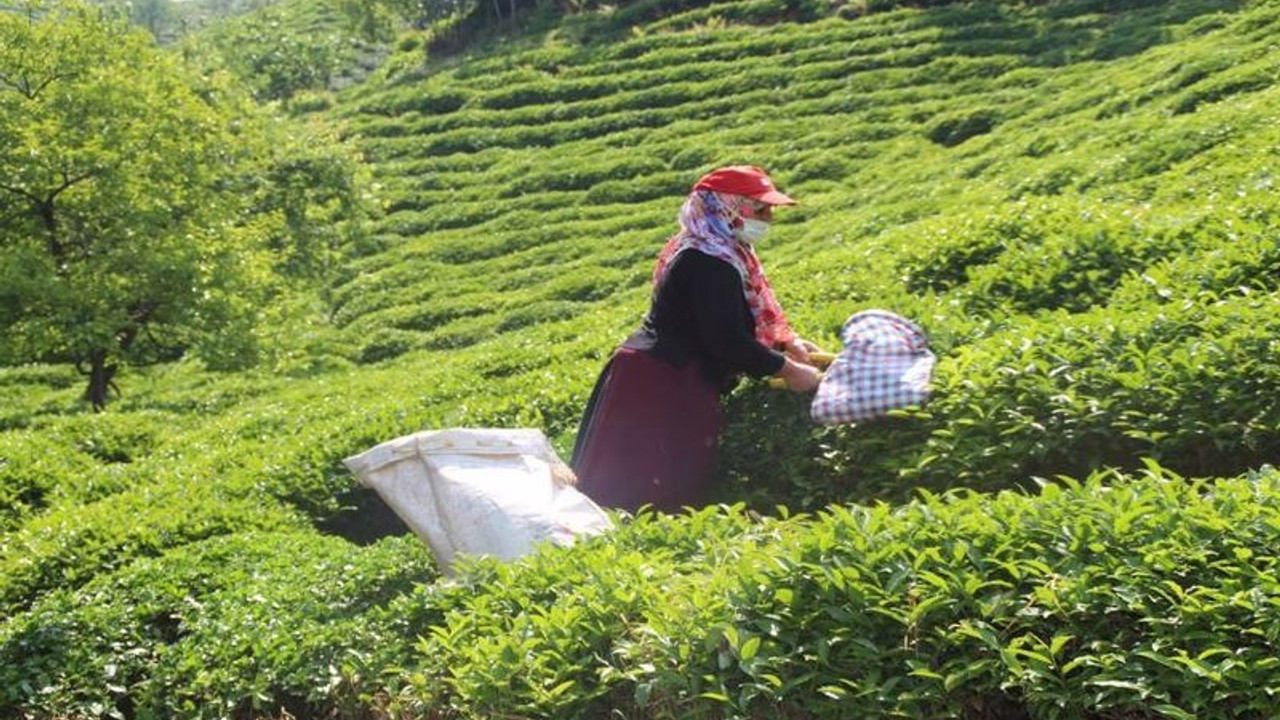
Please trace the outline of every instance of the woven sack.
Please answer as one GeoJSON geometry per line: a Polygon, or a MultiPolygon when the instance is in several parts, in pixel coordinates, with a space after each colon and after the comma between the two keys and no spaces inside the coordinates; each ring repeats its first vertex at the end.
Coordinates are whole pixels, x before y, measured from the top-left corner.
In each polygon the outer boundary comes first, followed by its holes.
{"type": "Polygon", "coordinates": [[[561,461],[542,432],[536,429],[457,428],[420,432],[386,442],[343,461],[364,485],[373,488],[400,518],[430,547],[442,572],[451,575],[459,555],[486,555],[509,561],[524,555],[540,544],[571,545],[578,536],[603,533],[613,525],[605,512],[573,486],[572,471],[561,461]]]}
{"type": "Polygon", "coordinates": [[[929,383],[936,358],[927,346],[927,339],[918,325],[895,314],[884,310],[866,310],[854,314],[844,323],[840,335],[844,346],[824,375],[810,408],[812,420],[823,425],[844,424],[881,417],[893,410],[921,404],[928,398],[929,383]]]}

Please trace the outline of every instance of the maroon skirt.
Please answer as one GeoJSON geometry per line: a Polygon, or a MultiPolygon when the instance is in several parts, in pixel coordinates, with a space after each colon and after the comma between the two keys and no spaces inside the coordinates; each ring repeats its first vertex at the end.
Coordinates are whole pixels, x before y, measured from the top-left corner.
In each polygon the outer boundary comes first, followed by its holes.
{"type": "Polygon", "coordinates": [[[676,511],[686,506],[696,507],[706,503],[712,479],[721,420],[718,385],[704,376],[695,360],[678,369],[644,351],[625,348],[618,350],[603,371],[581,425],[573,462],[580,490],[602,506],[634,511],[646,504],[663,511],[676,511]]]}

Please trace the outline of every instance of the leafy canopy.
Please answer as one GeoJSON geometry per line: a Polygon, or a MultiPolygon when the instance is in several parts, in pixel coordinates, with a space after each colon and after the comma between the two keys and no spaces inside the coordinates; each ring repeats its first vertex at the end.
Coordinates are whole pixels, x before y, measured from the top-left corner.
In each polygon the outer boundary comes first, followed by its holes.
{"type": "Polygon", "coordinates": [[[155,50],[148,36],[78,3],[35,3],[0,17],[0,213],[4,308],[0,357],[8,362],[52,358],[90,365],[97,385],[90,388],[93,404],[101,408],[116,360],[168,356],[194,333],[227,322],[236,309],[225,298],[248,292],[257,259],[243,237],[231,232],[236,200],[228,177],[245,159],[249,145],[236,136],[246,110],[219,77],[193,78],[178,61],[155,50]]]}
{"type": "Polygon", "coordinates": [[[152,39],[117,16],[75,3],[35,1],[16,12],[0,14],[0,289],[0,364],[48,360],[77,363],[90,377],[88,395],[95,408],[103,408],[118,362],[145,363],[173,359],[195,346],[220,367],[242,366],[255,355],[249,330],[278,279],[277,273],[313,275],[349,230],[339,217],[356,213],[355,162],[319,131],[303,133],[270,121],[224,73],[195,73],[175,55],[157,50],[152,39]]]}

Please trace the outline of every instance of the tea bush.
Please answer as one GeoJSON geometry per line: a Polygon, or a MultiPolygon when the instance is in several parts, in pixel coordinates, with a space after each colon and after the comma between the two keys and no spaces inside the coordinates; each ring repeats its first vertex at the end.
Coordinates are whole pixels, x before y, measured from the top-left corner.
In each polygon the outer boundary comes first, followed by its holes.
{"type": "Polygon", "coordinates": [[[781,562],[746,574],[733,603],[737,611],[718,658],[705,653],[702,668],[725,688],[717,698],[736,711],[757,706],[800,706],[808,716],[950,717],[989,706],[988,700],[1008,698],[1036,717],[1061,718],[1148,712],[1167,717],[1263,716],[1272,701],[1248,686],[1271,671],[1266,598],[1275,591],[1268,558],[1275,510],[1275,474],[1204,484],[1155,472],[1142,479],[1106,482],[1100,475],[1085,483],[1045,487],[1036,502],[1020,495],[930,497],[901,509],[833,509],[822,513],[781,562]]]}
{"type": "Polygon", "coordinates": [[[296,514],[229,489],[197,484],[186,486],[177,482],[122,491],[92,502],[62,506],[39,515],[3,537],[6,553],[0,560],[0,606],[12,608],[31,602],[38,593],[57,586],[75,586],[102,571],[110,571],[132,556],[145,555],[200,538],[251,529],[295,526],[299,520],[296,514]]]}
{"type": "Polygon", "coordinates": [[[1272,362],[1274,301],[1246,297],[1229,298],[1204,307],[1164,308],[1143,313],[1100,310],[1076,317],[1057,315],[1034,321],[1036,344],[1025,342],[1026,330],[1012,329],[958,352],[951,370],[940,374],[938,396],[927,410],[933,418],[947,417],[943,427],[934,427],[909,476],[933,477],[934,482],[996,487],[1020,477],[1061,473],[1080,476],[1097,467],[1135,467],[1145,455],[1183,472],[1197,475],[1243,469],[1268,461],[1274,426],[1267,418],[1277,411],[1261,388],[1275,382],[1272,362]],[[1001,381],[978,384],[973,379],[993,375],[1001,381]]]}
{"type": "Polygon", "coordinates": [[[423,635],[414,652],[419,670],[402,680],[394,707],[414,714],[447,708],[460,716],[593,717],[607,710],[630,717],[761,717],[780,713],[811,717],[952,717],[982,713],[1057,718],[1153,713],[1161,717],[1263,717],[1272,701],[1250,685],[1270,675],[1270,607],[1279,586],[1272,575],[1279,491],[1275,473],[1196,483],[1154,468],[1140,476],[1096,475],[1084,482],[1045,485],[1037,495],[952,493],[901,506],[833,507],[812,516],[757,520],[738,508],[712,508],[678,519],[640,515],[605,537],[505,565],[487,561],[467,566],[457,585],[423,587],[391,605],[408,633],[423,635]]]}
{"type": "Polygon", "coordinates": [[[699,619],[718,618],[725,608],[721,591],[733,575],[719,571],[740,567],[741,557],[778,536],[780,530],[769,520],[759,523],[739,511],[711,508],[679,520],[647,514],[625,520],[616,533],[571,548],[539,553],[517,566],[482,561],[464,569],[458,588],[426,588],[400,602],[404,614],[423,636],[412,655],[431,658],[431,664],[405,682],[400,699],[406,709],[420,710],[449,707],[466,716],[517,711],[537,715],[583,716],[633,704],[616,690],[617,676],[611,677],[612,658],[625,652],[618,642],[659,617],[670,622],[696,610],[699,619]]]}
{"type": "Polygon", "coordinates": [[[435,575],[428,552],[415,538],[390,539],[367,548],[355,548],[339,539],[311,534],[247,531],[188,544],[155,558],[141,559],[74,592],[59,590],[9,622],[0,634],[0,704],[53,714],[216,717],[286,710],[296,713],[333,706],[336,696],[355,693],[354,678],[342,676],[342,668],[372,649],[382,607],[435,575]]]}
{"type": "Polygon", "coordinates": [[[67,448],[61,441],[43,437],[39,432],[8,432],[0,436],[0,500],[0,533],[21,526],[26,519],[46,508],[60,485],[72,478],[92,476],[98,465],[90,455],[67,448]]]}

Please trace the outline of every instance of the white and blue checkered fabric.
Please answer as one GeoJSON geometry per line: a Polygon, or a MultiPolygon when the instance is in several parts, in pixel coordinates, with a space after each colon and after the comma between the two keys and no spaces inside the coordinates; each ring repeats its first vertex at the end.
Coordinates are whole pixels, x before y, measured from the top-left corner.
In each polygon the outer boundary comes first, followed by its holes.
{"type": "Polygon", "coordinates": [[[892,410],[921,404],[928,396],[930,379],[937,357],[927,348],[927,340],[919,325],[885,310],[867,310],[853,314],[842,327],[841,337],[844,347],[827,370],[811,405],[811,416],[815,422],[827,425],[843,424],[880,417],[892,410]]]}

